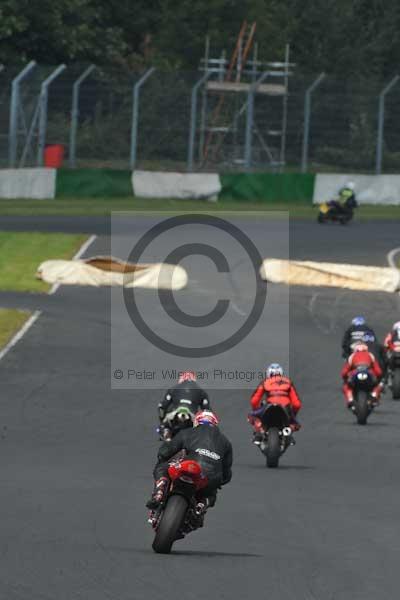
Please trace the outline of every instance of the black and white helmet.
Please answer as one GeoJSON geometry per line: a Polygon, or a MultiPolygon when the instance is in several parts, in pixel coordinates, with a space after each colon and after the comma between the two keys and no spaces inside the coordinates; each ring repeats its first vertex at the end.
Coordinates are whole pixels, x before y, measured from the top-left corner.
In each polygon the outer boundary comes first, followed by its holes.
{"type": "Polygon", "coordinates": [[[276,363],[272,363],[268,366],[267,371],[267,377],[282,376],[283,376],[284,372],[283,369],[280,364],[276,363]]]}

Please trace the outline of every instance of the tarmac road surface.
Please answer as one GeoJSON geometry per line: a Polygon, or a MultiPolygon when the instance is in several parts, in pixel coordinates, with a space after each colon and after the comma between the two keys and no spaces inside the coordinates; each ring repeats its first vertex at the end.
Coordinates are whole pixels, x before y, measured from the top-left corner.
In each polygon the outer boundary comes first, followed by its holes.
{"type": "MultiPolygon", "coordinates": [[[[246,359],[258,368],[284,352],[289,338],[290,370],[304,403],[296,446],[288,450],[278,470],[266,470],[264,458],[250,442],[250,430],[246,420],[250,389],[212,389],[211,396],[224,431],[234,444],[233,482],[220,492],[216,507],[208,512],[205,527],[177,543],[171,556],[155,555],[151,549],[152,533],[146,522],[144,503],[151,490],[151,472],[158,444],[154,430],[159,391],[151,389],[111,390],[110,371],[111,356],[110,293],[107,289],[61,288],[52,299],[0,295],[0,305],[16,303],[44,310],[42,316],[18,345],[0,363],[0,598],[6,600],[169,600],[180,596],[186,600],[262,598],[278,600],[396,600],[400,543],[398,528],[399,486],[400,405],[387,396],[366,427],[358,427],[345,409],[339,388],[340,340],[343,329],[354,314],[366,314],[381,336],[400,315],[400,303],[398,295],[313,288],[270,286],[264,327],[254,337],[246,359]],[[290,330],[283,322],[288,308],[290,330]]],[[[399,244],[398,223],[360,224],[343,228],[298,221],[290,225],[290,253],[291,257],[386,265],[386,252],[399,244]]],[[[279,240],[285,225],[275,221],[260,223],[243,220],[243,224],[268,252],[284,253],[279,240]]],[[[154,292],[141,291],[142,309],[154,327],[169,332],[170,322],[161,314],[154,314],[154,292]]],[[[121,340],[121,346],[140,362],[147,351],[139,332],[121,340]]],[[[184,305],[198,307],[198,289],[191,280],[182,296],[184,305]]],[[[88,254],[107,254],[110,249],[109,237],[100,235],[88,254]]],[[[202,283],[206,303],[213,273],[205,267],[202,283]]],[[[147,220],[132,233],[132,241],[150,226],[147,220]]],[[[117,232],[113,243],[126,244],[126,231],[117,232]]],[[[238,268],[238,285],[247,274],[238,268]]],[[[112,326],[119,328],[125,323],[117,317],[112,326]]],[[[150,366],[158,359],[146,355],[150,366]]]]}

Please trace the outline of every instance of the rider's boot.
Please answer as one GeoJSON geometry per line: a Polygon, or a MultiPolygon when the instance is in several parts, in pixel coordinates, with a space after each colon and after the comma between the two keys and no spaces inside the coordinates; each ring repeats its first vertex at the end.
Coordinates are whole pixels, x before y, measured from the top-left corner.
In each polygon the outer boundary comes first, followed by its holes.
{"type": "Polygon", "coordinates": [[[378,406],[380,402],[380,396],[383,388],[383,384],[381,381],[379,384],[375,386],[375,387],[371,393],[372,399],[373,397],[373,402],[372,402],[374,406],[378,406]]]}
{"type": "Polygon", "coordinates": [[[153,510],[159,507],[159,506],[165,498],[168,487],[169,482],[167,477],[162,477],[156,481],[154,485],[154,489],[150,500],[146,503],[146,507],[153,510]]]}
{"type": "Polygon", "coordinates": [[[344,388],[344,392],[346,403],[347,408],[350,410],[354,410],[354,399],[352,391],[348,388],[344,388]]]}
{"type": "Polygon", "coordinates": [[[252,440],[254,444],[259,446],[261,444],[263,437],[263,436],[262,432],[258,431],[254,431],[256,432],[253,432],[253,440],[252,440]]]}

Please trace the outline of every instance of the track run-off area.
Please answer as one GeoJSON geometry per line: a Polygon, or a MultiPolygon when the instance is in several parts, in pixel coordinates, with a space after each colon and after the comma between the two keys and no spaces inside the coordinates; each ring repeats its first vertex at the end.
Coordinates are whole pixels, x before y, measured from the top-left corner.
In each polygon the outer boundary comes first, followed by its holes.
{"type": "MultiPolygon", "coordinates": [[[[152,471],[159,442],[155,433],[157,403],[163,391],[149,388],[111,389],[112,339],[124,323],[112,314],[110,289],[61,287],[51,296],[0,292],[0,305],[39,311],[40,317],[0,362],[0,559],[0,598],[6,600],[169,600],[181,595],[185,600],[261,598],[276,600],[390,600],[397,598],[400,539],[398,533],[400,430],[400,403],[393,402],[388,391],[366,427],[359,427],[343,405],[340,376],[342,333],[352,317],[363,313],[381,338],[400,315],[399,294],[358,292],[335,289],[270,285],[265,316],[247,346],[246,361],[258,370],[274,359],[287,365],[305,406],[298,417],[304,428],[296,435],[297,444],[283,456],[278,470],[266,470],[264,457],[251,443],[251,431],[246,419],[253,385],[210,389],[211,401],[234,448],[233,481],[220,492],[216,506],[208,512],[205,527],[176,544],[170,556],[155,555],[151,549],[152,535],[144,505],[152,486],[152,471]]],[[[353,223],[347,227],[321,226],[309,221],[234,219],[267,252],[282,255],[282,238],[289,258],[386,266],[389,251],[400,246],[399,222],[353,223]]],[[[114,245],[134,244],[152,224],[152,217],[138,218],[131,230],[112,231],[107,219],[6,219],[0,228],[85,232],[96,235],[86,254],[109,255],[114,245]]],[[[182,293],[183,303],[201,315],[200,297],[207,303],[215,282],[208,281],[211,271],[188,259],[189,285],[182,293]]],[[[137,363],[157,367],[140,334],[131,331],[129,339],[121,339],[121,346],[137,363]]],[[[156,331],[170,327],[162,313],[152,313],[155,291],[137,291],[156,331]]],[[[232,320],[247,305],[239,290],[246,276],[238,264],[232,320]]],[[[199,369],[221,359],[224,368],[231,364],[229,354],[222,358],[199,359],[199,369]]]]}

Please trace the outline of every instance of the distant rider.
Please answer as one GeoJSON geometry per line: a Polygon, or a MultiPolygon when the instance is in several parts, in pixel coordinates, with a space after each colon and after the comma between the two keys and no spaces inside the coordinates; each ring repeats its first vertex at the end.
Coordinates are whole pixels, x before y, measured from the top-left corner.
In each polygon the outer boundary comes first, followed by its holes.
{"type": "Polygon", "coordinates": [[[342,369],[341,374],[343,381],[343,391],[349,410],[353,407],[354,398],[352,389],[348,383],[356,372],[358,368],[362,367],[368,370],[375,383],[371,396],[375,399],[377,405],[378,404],[383,385],[382,386],[381,380],[383,373],[378,361],[375,357],[369,350],[367,345],[363,343],[360,343],[355,346],[354,350],[350,355],[342,369]]]}
{"type": "Polygon", "coordinates": [[[353,181],[348,181],[339,191],[337,198],[333,200],[328,203],[329,205],[334,207],[341,212],[347,212],[350,207],[354,208],[358,206],[354,190],[355,190],[355,185],[353,181]]]}
{"type": "Polygon", "coordinates": [[[159,429],[160,437],[165,440],[170,440],[173,434],[169,417],[174,410],[180,406],[184,406],[188,408],[193,415],[200,410],[211,409],[208,394],[196,383],[197,377],[193,371],[185,371],[180,374],[177,385],[167,391],[163,399],[158,406],[159,419],[160,423],[159,429]]]}
{"type": "Polygon", "coordinates": [[[361,316],[355,316],[352,320],[350,325],[345,332],[342,341],[342,354],[343,358],[347,358],[351,354],[353,350],[352,346],[362,342],[366,344],[371,351],[375,352],[379,358],[379,344],[375,332],[367,323],[365,317],[361,316]]]}
{"type": "Polygon", "coordinates": [[[296,416],[303,405],[292,382],[289,378],[285,376],[282,367],[277,363],[271,363],[267,369],[267,377],[257,388],[251,397],[251,401],[252,412],[249,416],[249,421],[254,430],[254,435],[253,442],[258,446],[262,440],[263,428],[262,421],[258,416],[260,409],[269,404],[278,404],[285,408],[288,414],[292,431],[296,431],[300,429],[300,424],[296,421],[296,416]],[[265,401],[262,400],[265,394],[265,401]]]}
{"type": "Polygon", "coordinates": [[[400,343],[400,321],[398,321],[393,324],[391,331],[386,335],[384,342],[384,348],[386,353],[393,351],[395,342],[396,343],[400,343]]]}
{"type": "Polygon", "coordinates": [[[198,501],[198,511],[205,511],[208,506],[214,506],[218,488],[226,484],[231,480],[232,474],[231,470],[232,464],[232,444],[218,428],[219,421],[216,415],[210,411],[201,411],[195,415],[193,428],[179,431],[172,441],[161,445],[158,452],[158,461],[154,469],[154,490],[151,498],[146,505],[150,509],[156,509],[165,499],[169,484],[168,471],[169,462],[178,454],[182,453],[185,459],[191,459],[197,461],[201,467],[203,473],[208,479],[208,486],[199,492],[198,501]]]}
{"type": "Polygon", "coordinates": [[[398,349],[400,346],[400,321],[398,321],[393,324],[391,331],[385,336],[383,347],[384,354],[385,376],[385,380],[387,384],[390,376],[388,367],[391,355],[395,349],[395,344],[398,349]]]}

